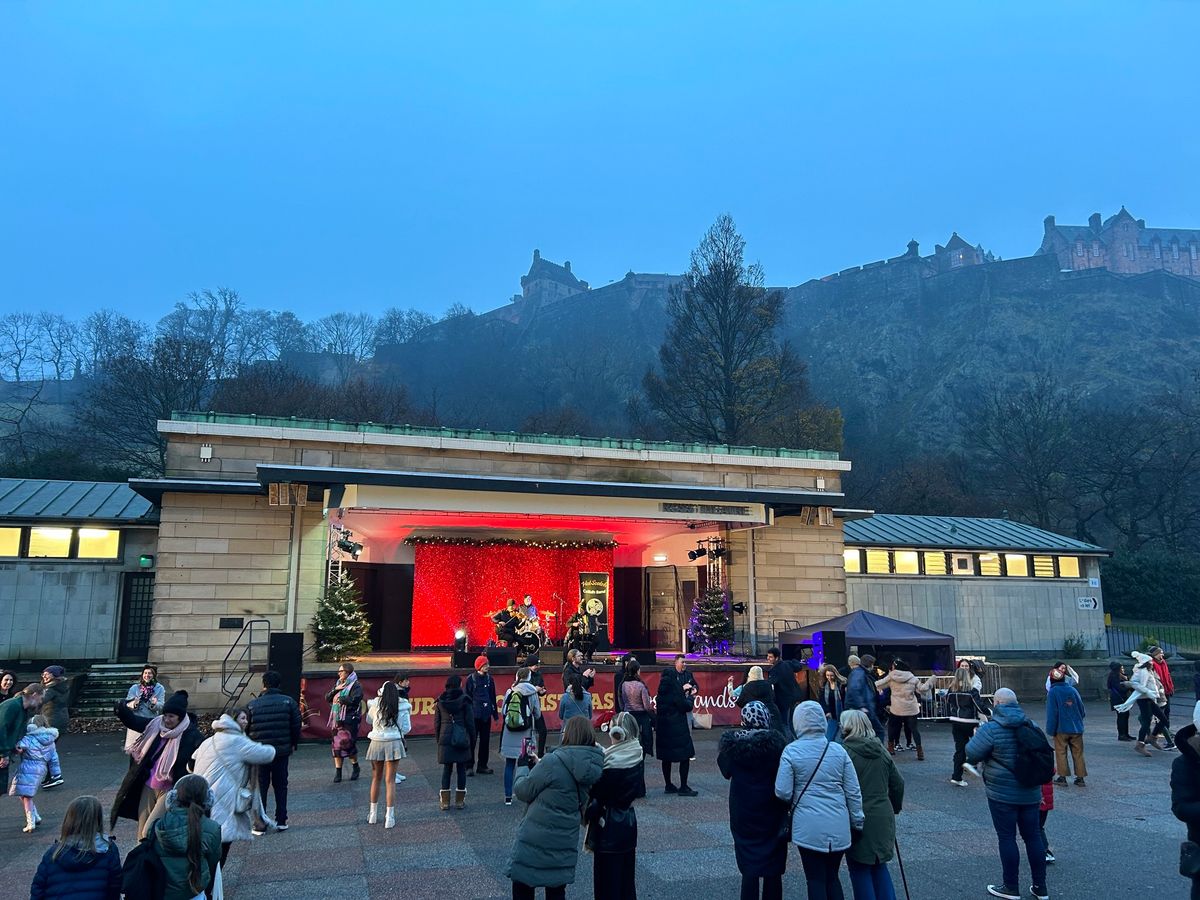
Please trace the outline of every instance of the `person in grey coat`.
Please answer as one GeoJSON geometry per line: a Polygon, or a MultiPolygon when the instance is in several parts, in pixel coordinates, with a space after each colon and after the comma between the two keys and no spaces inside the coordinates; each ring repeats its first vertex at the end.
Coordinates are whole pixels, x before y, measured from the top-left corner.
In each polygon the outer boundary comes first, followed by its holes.
{"type": "Polygon", "coordinates": [[[804,870],[809,900],[844,900],[839,875],[842,859],[851,842],[851,829],[861,832],[865,821],[859,782],[850,757],[842,746],[826,739],[826,714],[816,701],[804,701],[795,708],[792,724],[796,737],[783,751],[775,781],[775,794],[792,808],[792,842],[797,845],[804,870]]]}
{"type": "Polygon", "coordinates": [[[542,715],[538,690],[532,682],[532,672],[527,666],[516,671],[514,684],[505,694],[500,706],[500,726],[501,730],[500,753],[505,760],[503,783],[504,787],[505,804],[511,806],[517,763],[523,753],[523,745],[531,746],[535,744],[536,724],[542,715]],[[529,724],[525,729],[512,729],[509,714],[511,708],[523,702],[529,724]],[[521,698],[514,702],[514,694],[521,698]]]}
{"type": "Polygon", "coordinates": [[[514,788],[515,797],[527,806],[503,874],[512,881],[512,900],[533,900],[535,888],[544,887],[546,900],[564,900],[566,885],[575,881],[581,819],[589,800],[589,790],[602,777],[604,754],[596,745],[591,723],[580,716],[568,721],[561,746],[539,761],[535,754],[529,756],[529,764],[520,768],[514,788]]]}
{"type": "Polygon", "coordinates": [[[1031,722],[1021,708],[1013,690],[1002,688],[995,693],[992,720],[980,726],[966,746],[966,758],[969,763],[983,763],[982,774],[994,828],[997,835],[1004,883],[986,887],[990,895],[1002,898],[1020,898],[1019,879],[1020,857],[1016,842],[1018,829],[1025,845],[1033,880],[1032,893],[1037,898],[1047,897],[1045,848],[1039,821],[1039,807],[1042,796],[1041,787],[1021,785],[1014,773],[1018,752],[1017,729],[1031,722]]]}

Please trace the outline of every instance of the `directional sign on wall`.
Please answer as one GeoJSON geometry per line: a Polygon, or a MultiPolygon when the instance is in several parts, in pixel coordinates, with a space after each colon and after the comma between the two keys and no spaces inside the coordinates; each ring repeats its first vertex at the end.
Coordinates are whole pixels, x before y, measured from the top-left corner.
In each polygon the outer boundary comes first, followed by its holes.
{"type": "Polygon", "coordinates": [[[1099,606],[1098,599],[1095,597],[1079,597],[1077,600],[1077,605],[1080,610],[1097,610],[1099,606]]]}

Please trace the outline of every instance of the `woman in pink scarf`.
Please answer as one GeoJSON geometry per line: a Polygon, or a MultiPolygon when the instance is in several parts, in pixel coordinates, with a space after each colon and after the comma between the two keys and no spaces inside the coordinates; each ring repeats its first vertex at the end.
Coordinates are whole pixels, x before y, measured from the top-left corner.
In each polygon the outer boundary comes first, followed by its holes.
{"type": "Polygon", "coordinates": [[[148,824],[160,815],[163,799],[176,781],[186,775],[193,754],[203,740],[194,718],[187,711],[187,692],[178,691],[165,701],[162,714],[150,719],[139,717],[122,702],[115,707],[115,713],[127,728],[140,734],[126,749],[132,761],[112,806],[110,827],[115,827],[117,818],[126,818],[138,821],[138,841],[144,838],[148,824]]]}
{"type": "Polygon", "coordinates": [[[356,744],[361,721],[363,693],[352,663],[342,663],[338,670],[338,680],[333,689],[326,694],[325,700],[331,703],[331,710],[328,722],[332,740],[332,750],[335,768],[334,784],[342,781],[343,760],[349,757],[353,766],[350,780],[356,780],[361,777],[356,744]]]}

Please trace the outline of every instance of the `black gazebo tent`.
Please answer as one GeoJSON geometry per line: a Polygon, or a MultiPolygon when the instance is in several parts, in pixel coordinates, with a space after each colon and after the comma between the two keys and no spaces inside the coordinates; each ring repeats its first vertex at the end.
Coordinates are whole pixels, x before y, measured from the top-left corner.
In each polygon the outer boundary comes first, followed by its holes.
{"type": "Polygon", "coordinates": [[[814,634],[825,632],[844,632],[847,646],[859,654],[869,653],[875,656],[878,664],[886,670],[893,658],[903,658],[916,670],[927,670],[948,672],[953,670],[955,657],[953,636],[862,610],[854,612],[796,629],[780,632],[779,643],[786,657],[797,655],[798,645],[812,645],[814,634]],[[789,644],[796,648],[789,653],[789,644]]]}

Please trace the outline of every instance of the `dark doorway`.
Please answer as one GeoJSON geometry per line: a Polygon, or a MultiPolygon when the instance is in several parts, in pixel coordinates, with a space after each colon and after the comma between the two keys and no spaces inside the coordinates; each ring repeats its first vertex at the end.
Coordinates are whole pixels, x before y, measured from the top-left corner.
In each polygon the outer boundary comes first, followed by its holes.
{"type": "MultiPolygon", "coordinates": [[[[370,636],[373,650],[377,652],[409,651],[411,647],[414,565],[408,564],[386,564],[344,563],[344,569],[361,591],[361,600],[371,624],[370,636]]],[[[448,636],[447,645],[452,640],[448,636]]]]}
{"type": "Polygon", "coordinates": [[[155,574],[138,572],[124,574],[122,590],[121,623],[118,647],[119,660],[143,662],[147,660],[153,607],[155,574]]]}
{"type": "Polygon", "coordinates": [[[621,649],[648,647],[645,609],[643,599],[644,570],[639,567],[618,567],[614,569],[613,604],[614,645],[621,649]]]}

